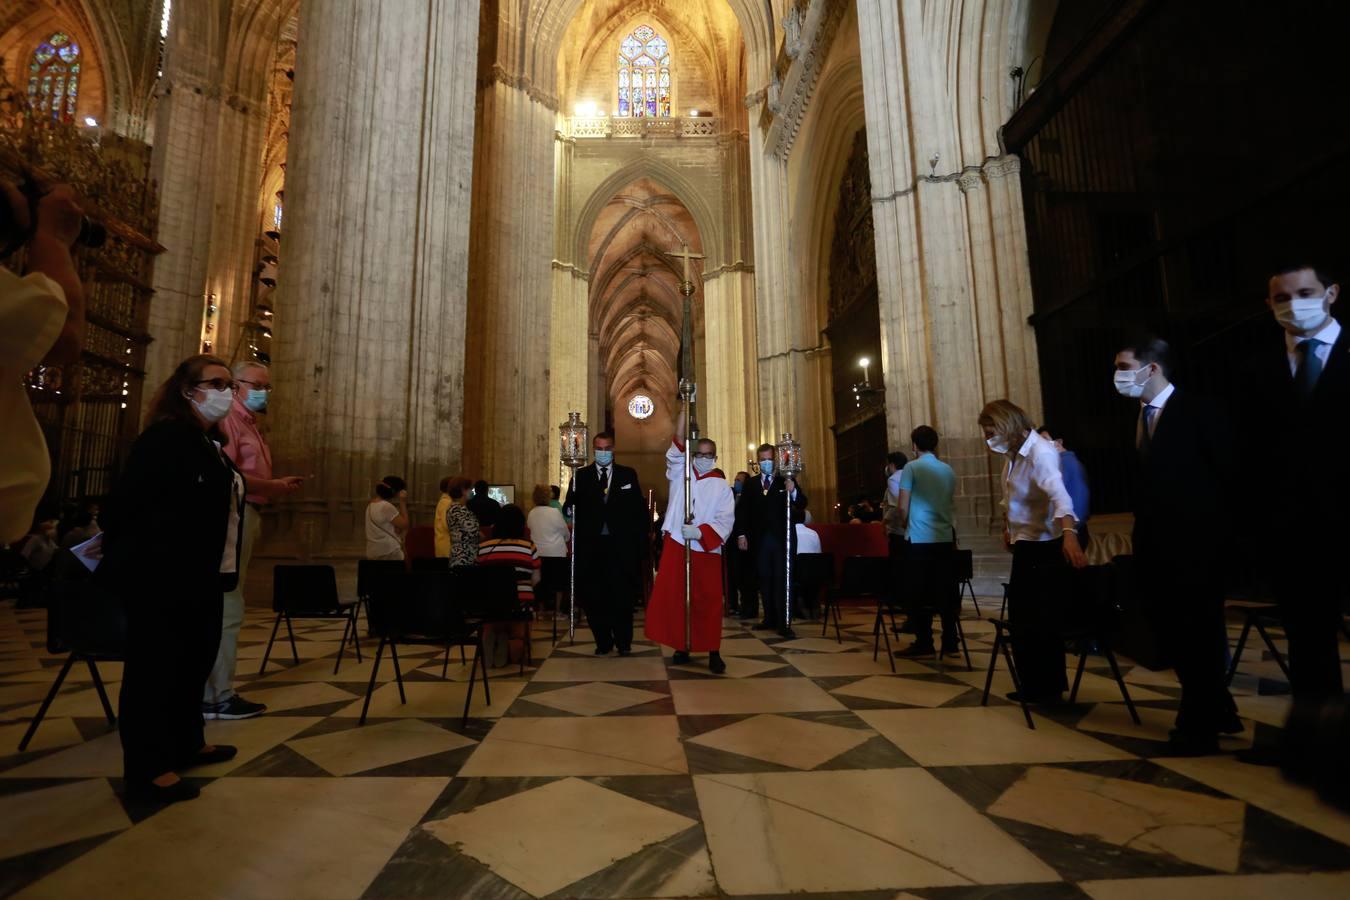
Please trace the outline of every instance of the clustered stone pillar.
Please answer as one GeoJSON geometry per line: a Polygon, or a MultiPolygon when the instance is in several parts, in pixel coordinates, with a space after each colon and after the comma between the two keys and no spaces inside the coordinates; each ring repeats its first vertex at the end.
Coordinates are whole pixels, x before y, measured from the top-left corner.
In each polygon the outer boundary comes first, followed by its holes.
{"type": "MultiPolygon", "coordinates": [[[[1031,311],[1031,290],[1016,157],[1003,156],[975,113],[986,101],[950,86],[946,33],[933,18],[943,14],[916,0],[859,0],[858,10],[876,247],[889,441],[892,447],[906,447],[912,427],[930,424],[943,435],[942,454],[959,475],[958,514],[970,532],[996,524],[1000,488],[996,461],[986,450],[976,419],[984,402],[1004,396],[1023,406],[1036,421],[1042,413],[1034,334],[1026,319],[1031,311]],[[959,101],[959,116],[951,116],[953,97],[959,101]]],[[[974,3],[957,22],[964,57],[974,56],[991,25],[981,26],[980,3],[974,3]]],[[[992,114],[1001,122],[1005,111],[995,103],[992,114]]]]}
{"type": "Polygon", "coordinates": [[[407,478],[414,511],[428,512],[437,499],[437,482],[460,467],[464,388],[466,299],[478,19],[478,0],[401,0],[396,4],[355,0],[306,0],[301,11],[287,177],[287,207],[276,309],[279,343],[275,355],[272,447],[278,471],[314,476],[299,496],[281,504],[281,544],[303,552],[349,552],[362,547],[365,506],[379,477],[397,473],[407,478]]]}
{"type": "MultiPolygon", "coordinates": [[[[183,358],[201,351],[203,315],[207,294],[215,295],[218,312],[211,337],[214,353],[228,357],[241,339],[241,324],[248,318],[252,276],[253,243],[259,224],[257,197],[263,173],[262,157],[269,112],[265,66],[257,71],[242,65],[227,66],[226,54],[247,41],[236,28],[227,35],[206,35],[194,30],[204,25],[183,14],[174,18],[157,112],[152,171],[161,188],[158,238],[168,251],[156,263],[149,329],[156,339],[147,350],[145,404],[183,358]]],[[[256,29],[268,37],[267,22],[254,22],[256,29]]]]}
{"type": "MultiPolygon", "coordinates": [[[[529,80],[493,65],[484,72],[479,83],[470,282],[470,332],[474,348],[465,372],[469,402],[465,422],[465,466],[470,474],[495,483],[514,484],[518,500],[528,505],[529,493],[535,483],[551,483],[558,474],[547,472],[559,421],[551,415],[549,356],[553,313],[550,252],[554,245],[553,216],[556,100],[537,89],[529,80]]],[[[563,300],[562,317],[569,315],[570,301],[563,300]]]]}

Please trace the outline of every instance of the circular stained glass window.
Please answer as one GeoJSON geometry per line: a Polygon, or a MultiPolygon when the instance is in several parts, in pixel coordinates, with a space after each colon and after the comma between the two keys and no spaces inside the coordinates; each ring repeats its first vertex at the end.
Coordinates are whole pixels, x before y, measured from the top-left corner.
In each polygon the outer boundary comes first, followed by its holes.
{"type": "Polygon", "coordinates": [[[628,412],[635,418],[640,420],[648,418],[653,414],[655,409],[654,403],[648,396],[638,394],[634,396],[630,401],[628,405],[628,412]]]}

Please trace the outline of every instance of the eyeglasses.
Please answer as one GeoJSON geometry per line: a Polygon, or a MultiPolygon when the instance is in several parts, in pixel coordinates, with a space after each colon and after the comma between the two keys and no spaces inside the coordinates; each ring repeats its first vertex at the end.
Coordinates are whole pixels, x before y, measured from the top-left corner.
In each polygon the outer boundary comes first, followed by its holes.
{"type": "Polygon", "coordinates": [[[700,459],[716,460],[717,456],[715,452],[710,453],[696,452],[693,458],[700,459]]]}
{"type": "Polygon", "coordinates": [[[212,379],[195,382],[194,386],[198,388],[203,388],[217,391],[224,390],[228,390],[232,393],[237,393],[239,388],[238,383],[232,380],[220,379],[212,379]]]}
{"type": "Polygon", "coordinates": [[[265,385],[261,385],[256,382],[243,379],[239,379],[238,384],[247,384],[257,390],[270,394],[273,390],[273,386],[269,384],[265,385]]]}

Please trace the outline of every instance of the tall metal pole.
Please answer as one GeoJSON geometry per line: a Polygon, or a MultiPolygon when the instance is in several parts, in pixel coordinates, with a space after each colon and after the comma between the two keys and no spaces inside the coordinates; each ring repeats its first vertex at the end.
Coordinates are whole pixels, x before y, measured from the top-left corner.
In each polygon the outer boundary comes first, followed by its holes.
{"type": "MultiPolygon", "coordinates": [[[[685,243],[679,253],[671,253],[683,259],[683,277],[680,284],[680,291],[683,297],[683,312],[679,387],[682,399],[685,423],[683,465],[684,511],[683,524],[692,524],[692,474],[691,457],[698,434],[697,424],[694,419],[696,396],[694,360],[692,299],[695,289],[690,274],[690,260],[702,256],[691,252],[685,243]]],[[[692,647],[692,552],[689,539],[683,539],[685,603],[685,632],[684,653],[689,653],[692,647]]]]}
{"type": "Polygon", "coordinates": [[[792,510],[792,498],[785,485],[786,530],[785,541],[785,600],[784,623],[784,635],[789,637],[792,633],[791,625],[792,611],[792,541],[793,533],[792,510]]]}
{"type": "MultiPolygon", "coordinates": [[[[560,440],[560,463],[570,469],[569,495],[578,499],[575,479],[578,469],[586,464],[587,458],[589,432],[579,413],[570,411],[568,421],[559,426],[560,440]]],[[[569,605],[569,623],[568,627],[569,645],[575,645],[576,607],[576,562],[579,533],[577,527],[578,516],[576,511],[579,504],[574,500],[572,507],[572,526],[570,564],[569,605]]]]}
{"type": "MultiPolygon", "coordinates": [[[[692,524],[692,488],[691,455],[693,448],[694,432],[690,416],[693,398],[696,388],[692,381],[685,381],[682,386],[684,403],[685,433],[683,437],[685,445],[683,478],[684,492],[684,524],[692,524]]],[[[683,541],[684,563],[684,576],[685,634],[684,649],[686,653],[691,651],[692,590],[691,569],[692,553],[689,541],[686,537],[683,541]]]]}

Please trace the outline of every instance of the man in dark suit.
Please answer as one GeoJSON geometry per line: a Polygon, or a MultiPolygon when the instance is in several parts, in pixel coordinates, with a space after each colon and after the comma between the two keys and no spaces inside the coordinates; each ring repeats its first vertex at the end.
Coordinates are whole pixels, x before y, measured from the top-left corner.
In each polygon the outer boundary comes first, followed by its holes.
{"type": "Polygon", "coordinates": [[[793,528],[791,550],[796,551],[796,524],[804,522],[808,498],[796,482],[774,473],[775,446],[766,443],[760,446],[758,452],[758,472],[752,474],[743,487],[732,533],[738,548],[747,553],[747,559],[753,560],[758,574],[759,594],[764,604],[764,620],[757,626],[761,630],[774,630],[786,637],[795,637],[784,617],[786,600],[785,585],[785,541],[787,529],[787,504],[791,503],[793,528]]]}
{"type": "Polygon", "coordinates": [[[624,657],[631,652],[634,608],[642,588],[641,567],[649,532],[646,503],[634,469],[614,463],[614,435],[606,430],[593,438],[595,462],[575,471],[563,506],[573,518],[579,595],[596,642],[595,655],[606,655],[615,647],[624,657]]]}
{"type": "MultiPolygon", "coordinates": [[[[723,551],[727,574],[727,601],[731,614],[745,621],[757,618],[758,604],[758,577],[754,557],[746,550],[742,550],[734,540],[723,551]]],[[[739,510],[746,495],[746,488],[752,480],[749,472],[741,471],[736,473],[732,484],[736,509],[739,510]]]]}
{"type": "Polygon", "coordinates": [[[1237,482],[1231,476],[1232,443],[1226,439],[1220,415],[1202,399],[1171,384],[1172,366],[1169,344],[1154,336],[1126,343],[1115,357],[1114,388],[1124,397],[1141,401],[1134,437],[1140,474],[1136,492],[1133,543],[1136,581],[1159,638],[1168,653],[1182,687],[1182,696],[1169,747],[1170,755],[1203,755],[1218,752],[1218,735],[1243,730],[1225,680],[1224,635],[1224,587],[1221,557],[1226,541],[1225,489],[1237,482]]]}
{"type": "Polygon", "coordinates": [[[1267,304],[1283,331],[1282,340],[1273,338],[1252,383],[1258,395],[1255,410],[1264,431],[1278,439],[1283,452],[1262,492],[1273,504],[1266,534],[1271,582],[1287,633],[1292,692],[1296,702],[1317,703],[1343,696],[1343,684],[1338,643],[1347,580],[1334,561],[1345,548],[1344,516],[1350,507],[1350,473],[1345,462],[1344,419],[1350,407],[1350,340],[1331,312],[1340,290],[1332,277],[1315,266],[1302,264],[1279,270],[1269,279],[1267,304]]]}

